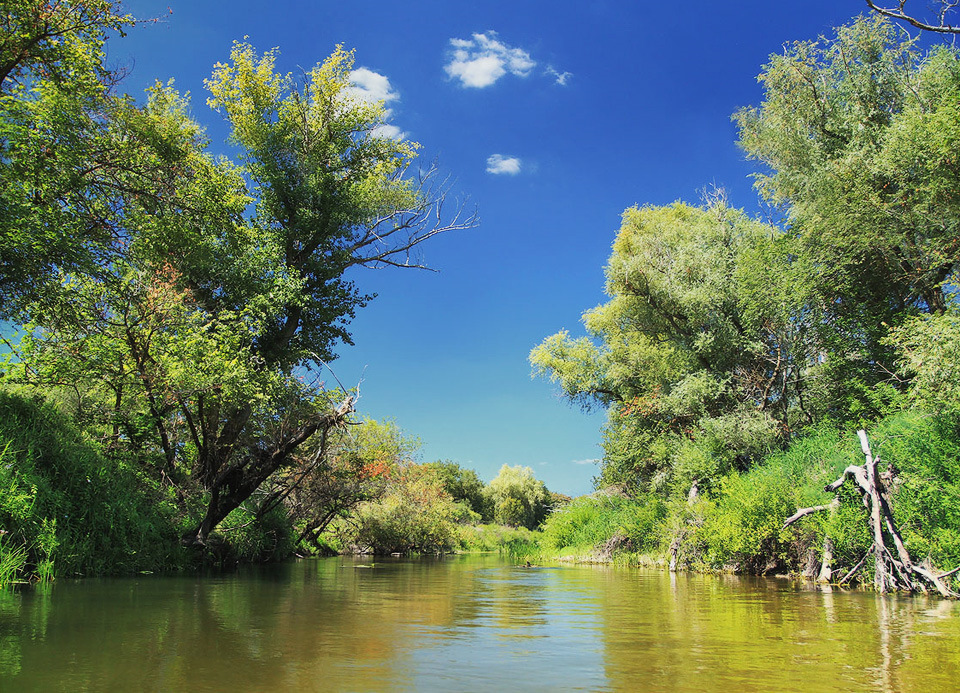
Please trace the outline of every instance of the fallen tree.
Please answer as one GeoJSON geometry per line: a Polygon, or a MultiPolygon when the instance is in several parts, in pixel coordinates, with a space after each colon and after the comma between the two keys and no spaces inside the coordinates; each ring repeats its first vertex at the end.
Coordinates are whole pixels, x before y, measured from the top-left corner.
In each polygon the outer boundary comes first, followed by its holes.
{"type": "MultiPolygon", "coordinates": [[[[947,587],[944,579],[957,572],[960,568],[938,574],[933,569],[919,565],[913,560],[903,541],[892,513],[883,474],[878,473],[880,458],[873,456],[866,433],[861,429],[858,433],[865,459],[864,465],[849,465],[838,479],[825,487],[824,491],[836,493],[850,478],[854,484],[868,513],[868,524],[871,531],[872,544],[866,555],[839,580],[840,584],[847,582],[866,564],[866,559],[872,554],[874,558],[874,586],[879,593],[887,593],[896,591],[927,592],[930,585],[942,596],[960,599],[960,595],[947,587]]],[[[840,500],[836,498],[834,503],[802,508],[784,521],[783,529],[806,516],[829,509],[840,500]]]]}

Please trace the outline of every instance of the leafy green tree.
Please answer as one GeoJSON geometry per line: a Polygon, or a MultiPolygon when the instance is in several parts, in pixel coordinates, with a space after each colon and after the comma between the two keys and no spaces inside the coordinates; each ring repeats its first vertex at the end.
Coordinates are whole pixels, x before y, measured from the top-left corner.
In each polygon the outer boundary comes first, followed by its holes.
{"type": "MultiPolygon", "coordinates": [[[[340,49],[304,76],[303,85],[275,71],[276,51],[260,56],[247,44],[235,44],[230,63],[218,65],[209,83],[211,105],[230,121],[240,164],[209,155],[203,129],[187,116],[188,104],[171,86],[156,86],[144,108],[128,102],[102,119],[106,128],[131,125],[138,134],[134,151],[157,175],[141,176],[139,165],[132,167],[133,185],[123,179],[116,197],[87,190],[118,243],[90,273],[56,262],[46,269],[55,292],[30,291],[24,312],[38,326],[24,340],[17,372],[24,381],[44,385],[68,384],[80,400],[99,403],[99,423],[118,446],[159,454],[158,474],[207,505],[202,518],[183,540],[203,544],[215,526],[280,470],[293,464],[299,447],[341,425],[353,409],[353,398],[304,375],[335,356],[336,344],[350,340],[346,324],[367,299],[343,274],[353,266],[422,267],[416,247],[438,233],[474,224],[473,218],[441,222],[442,191],[431,190],[429,176],[411,180],[403,174],[416,155],[417,144],[383,136],[384,108],[351,96],[352,53],[340,49]]],[[[67,204],[57,208],[68,219],[84,223],[67,204]]],[[[10,159],[16,166],[25,158],[17,154],[10,159]]]]}
{"type": "Polygon", "coordinates": [[[322,550],[321,538],[332,522],[352,515],[361,504],[378,501],[389,491],[391,484],[419,447],[419,441],[405,437],[395,424],[366,420],[359,425],[331,431],[325,436],[318,436],[296,452],[294,465],[273,476],[260,491],[268,496],[258,504],[258,514],[266,513],[274,505],[283,505],[299,532],[299,543],[309,551],[322,550]]]}
{"type": "Polygon", "coordinates": [[[790,291],[789,265],[776,262],[776,231],[717,201],[703,209],[682,204],[627,209],[606,271],[609,302],[583,315],[589,336],[573,340],[565,331],[548,338],[530,353],[535,372],[557,381],[567,397],[582,404],[609,407],[604,464],[599,481],[602,486],[619,484],[635,491],[649,484],[661,489],[681,466],[687,467],[677,482],[687,485],[694,479],[714,476],[732,464],[742,464],[774,444],[787,422],[799,415],[795,405],[802,382],[797,376],[804,362],[802,326],[790,321],[795,294],[790,291]],[[761,270],[765,279],[763,287],[757,281],[761,270]]]}
{"type": "Polygon", "coordinates": [[[381,554],[418,552],[423,553],[442,553],[454,549],[460,542],[460,525],[477,520],[477,516],[462,504],[455,501],[445,489],[434,468],[424,465],[407,463],[397,467],[391,475],[386,491],[379,499],[362,504],[348,521],[337,528],[341,544],[358,552],[381,554]]]}
{"type": "Polygon", "coordinates": [[[484,521],[491,522],[493,515],[493,510],[489,503],[489,499],[484,492],[485,486],[483,482],[474,470],[465,468],[455,462],[445,460],[428,463],[424,465],[435,472],[446,490],[451,495],[455,501],[464,503],[469,509],[481,516],[484,521]]]}
{"type": "Polygon", "coordinates": [[[960,316],[955,309],[939,315],[913,316],[891,332],[887,341],[899,351],[901,371],[909,380],[911,397],[916,404],[929,411],[957,415],[960,411],[960,316]]]}
{"type": "Polygon", "coordinates": [[[183,135],[155,128],[156,121],[112,91],[118,77],[104,67],[104,42],[109,34],[122,31],[134,21],[120,12],[120,3],[103,0],[15,0],[5,3],[0,20],[0,230],[0,317],[32,318],[25,304],[61,290],[58,271],[95,275],[125,249],[134,223],[125,219],[128,201],[135,195],[155,197],[159,184],[169,184],[184,164],[178,144],[183,135]]]}
{"type": "Polygon", "coordinates": [[[536,479],[531,468],[518,465],[512,467],[504,464],[497,475],[488,485],[486,491],[493,506],[493,516],[495,521],[500,524],[531,529],[536,529],[545,519],[549,509],[550,495],[542,481],[536,479]]]}
{"type": "Polygon", "coordinates": [[[914,41],[881,18],[861,19],[838,29],[833,37],[792,44],[783,55],[772,56],[760,77],[766,95],[760,107],[744,109],[734,115],[740,129],[740,143],[749,156],[766,165],[756,184],[765,199],[784,208],[799,258],[811,270],[811,310],[817,313],[824,357],[833,361],[842,379],[870,386],[887,377],[880,365],[890,368],[894,357],[883,339],[888,325],[895,325],[908,313],[942,313],[951,301],[950,286],[960,259],[960,203],[957,159],[958,129],[957,97],[960,92],[960,60],[955,49],[940,45],[923,54],[914,41]]]}

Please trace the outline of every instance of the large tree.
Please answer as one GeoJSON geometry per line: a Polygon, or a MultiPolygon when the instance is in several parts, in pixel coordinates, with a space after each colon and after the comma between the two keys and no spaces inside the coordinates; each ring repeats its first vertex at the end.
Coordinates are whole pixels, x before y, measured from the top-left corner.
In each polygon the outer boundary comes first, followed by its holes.
{"type": "Polygon", "coordinates": [[[236,163],[210,155],[202,128],[187,115],[188,103],[170,86],[157,85],[144,107],[128,99],[107,99],[102,79],[97,84],[106,107],[77,121],[52,120],[51,137],[77,139],[78,146],[65,170],[58,168],[59,156],[33,156],[26,118],[17,119],[18,110],[42,106],[52,118],[57,94],[74,92],[41,71],[28,91],[12,93],[3,121],[7,137],[4,201],[19,200],[25,205],[46,204],[46,190],[14,190],[27,184],[16,170],[28,164],[55,184],[81,170],[111,171],[107,179],[80,180],[79,193],[55,197],[51,219],[33,209],[5,218],[9,238],[31,238],[36,230],[59,228],[69,253],[54,255],[9,281],[16,288],[18,315],[31,317],[34,327],[23,343],[17,370],[27,382],[70,387],[80,411],[119,447],[155,460],[156,471],[190,498],[204,499],[202,518],[184,540],[203,544],[215,526],[277,471],[293,463],[295,452],[314,437],[344,423],[353,408],[353,398],[304,375],[335,356],[337,343],[350,341],[347,324],[367,298],[344,274],[353,266],[422,267],[417,246],[440,232],[472,225],[475,218],[443,218],[444,191],[431,189],[431,175],[406,176],[418,145],[383,135],[384,107],[355,96],[351,88],[352,53],[340,49],[298,80],[275,71],[276,51],[259,56],[251,46],[239,43],[209,81],[210,105],[228,120],[240,159],[236,163]],[[120,165],[104,168],[96,157],[106,150],[120,165]],[[70,252],[81,248],[84,261],[70,262],[70,252]],[[104,237],[84,235],[91,225],[104,237]],[[91,138],[91,127],[104,137],[91,138]]]}
{"type": "Polygon", "coordinates": [[[960,92],[960,62],[956,51],[941,45],[924,54],[888,21],[879,18],[858,20],[837,30],[834,37],[795,43],[781,55],[772,56],[760,77],[766,95],[761,106],[736,113],[742,148],[767,168],[757,176],[757,187],[767,200],[786,209],[789,229],[801,239],[804,253],[815,263],[824,310],[857,340],[862,341],[869,357],[877,356],[877,325],[908,311],[942,312],[949,301],[949,285],[960,259],[958,169],[955,154],[958,142],[957,97],[960,92]]]}
{"type": "Polygon", "coordinates": [[[706,480],[734,464],[742,464],[769,447],[802,412],[805,365],[804,322],[796,319],[800,296],[782,250],[777,246],[778,232],[717,200],[703,209],[683,204],[627,209],[606,270],[609,301],[583,315],[589,337],[574,339],[565,331],[548,338],[530,354],[535,371],[558,382],[566,396],[584,405],[609,407],[604,463],[599,481],[602,486],[618,484],[637,491],[649,485],[663,490],[673,483],[688,487],[694,479],[706,480]]]}

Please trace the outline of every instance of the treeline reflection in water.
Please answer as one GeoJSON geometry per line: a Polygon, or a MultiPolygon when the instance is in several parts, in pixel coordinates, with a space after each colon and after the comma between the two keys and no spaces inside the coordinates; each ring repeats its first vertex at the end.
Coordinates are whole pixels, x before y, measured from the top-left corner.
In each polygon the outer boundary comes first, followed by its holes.
{"type": "Polygon", "coordinates": [[[689,575],[587,566],[522,567],[488,555],[432,560],[309,560],[219,576],[63,581],[46,590],[0,593],[0,691],[151,691],[512,690],[747,691],[842,691],[953,692],[960,686],[960,604],[931,598],[888,597],[807,587],[789,581],[689,575]]]}

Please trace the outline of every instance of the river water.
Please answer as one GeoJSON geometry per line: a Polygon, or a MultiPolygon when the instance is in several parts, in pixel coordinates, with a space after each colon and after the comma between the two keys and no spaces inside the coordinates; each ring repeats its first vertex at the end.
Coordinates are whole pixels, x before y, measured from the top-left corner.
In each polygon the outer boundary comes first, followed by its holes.
{"type": "Polygon", "coordinates": [[[219,576],[60,581],[45,591],[0,592],[0,688],[1,692],[58,691],[501,691],[537,690],[751,692],[886,691],[929,693],[960,691],[960,604],[931,598],[881,597],[868,593],[806,588],[790,581],[692,575],[590,566],[521,567],[492,556],[463,556],[437,560],[366,560],[339,558],[302,561],[219,576]]]}

